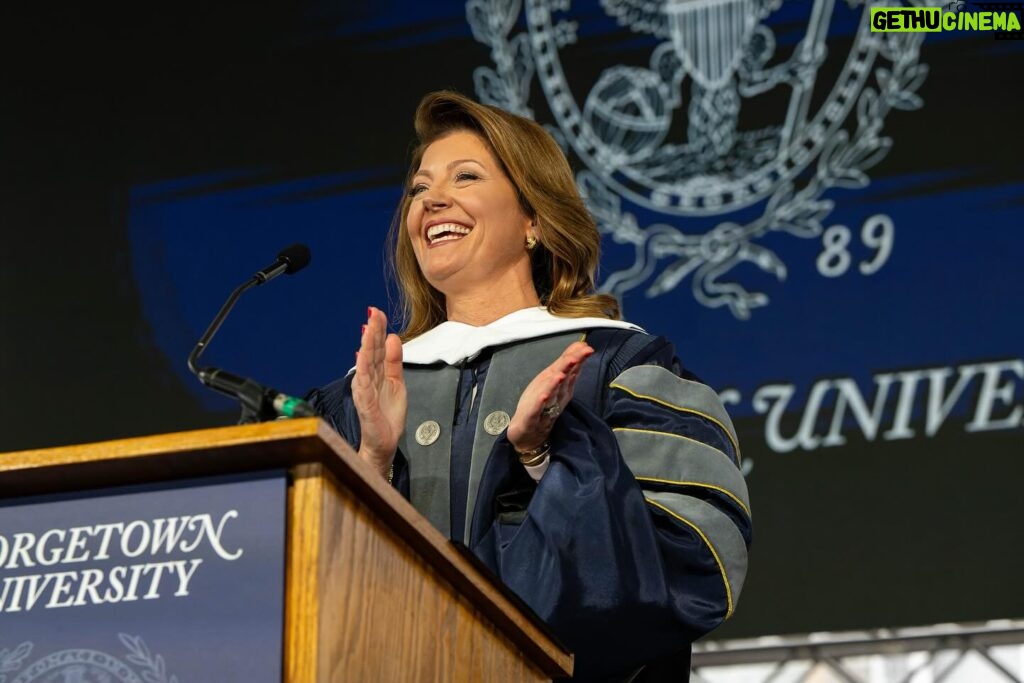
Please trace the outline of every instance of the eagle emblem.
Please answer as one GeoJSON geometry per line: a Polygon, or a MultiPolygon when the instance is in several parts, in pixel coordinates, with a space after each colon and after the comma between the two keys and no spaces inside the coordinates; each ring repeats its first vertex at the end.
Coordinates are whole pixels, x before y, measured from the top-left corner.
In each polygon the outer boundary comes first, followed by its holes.
{"type": "MultiPolygon", "coordinates": [[[[859,189],[869,184],[867,171],[882,160],[893,144],[881,131],[890,111],[918,109],[924,103],[916,93],[928,73],[919,58],[922,33],[871,33],[868,10],[861,0],[818,0],[794,6],[784,19],[789,31],[798,24],[803,34],[784,58],[771,23],[783,6],[781,0],[600,0],[600,8],[570,0],[468,0],[467,18],[475,39],[489,47],[493,65],[477,67],[473,76],[480,100],[534,118],[529,96],[536,76],[553,120],[547,126],[566,151],[586,166],[577,175],[578,186],[608,243],[628,254],[625,266],[611,272],[600,288],[620,296],[640,286],[648,298],[670,293],[689,277],[695,300],[711,308],[723,307],[741,320],[769,302],[767,293],[750,290],[732,271],[745,262],[783,282],[787,266],[764,239],[775,233],[822,241],[822,254],[849,237],[849,229],[826,222],[835,207],[832,191],[859,189]],[[594,53],[611,53],[587,46],[581,35],[610,35],[617,30],[651,47],[645,64],[608,63],[587,83],[594,53]],[[837,16],[854,31],[845,54],[829,54],[829,31],[837,16]],[[828,90],[815,90],[825,67],[833,80],[828,90]],[[576,70],[571,85],[568,64],[576,70]]],[[[883,224],[890,244],[894,230],[887,216],[872,216],[871,235],[883,224]]]]}

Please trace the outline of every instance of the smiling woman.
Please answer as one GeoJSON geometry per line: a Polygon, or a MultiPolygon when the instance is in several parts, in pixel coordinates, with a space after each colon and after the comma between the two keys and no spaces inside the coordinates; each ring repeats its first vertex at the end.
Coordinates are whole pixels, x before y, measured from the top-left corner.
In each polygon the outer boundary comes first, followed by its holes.
{"type": "Polygon", "coordinates": [[[435,93],[422,100],[415,119],[420,142],[409,170],[407,192],[390,235],[405,324],[401,334],[388,334],[385,313],[370,307],[354,372],[309,396],[319,412],[443,533],[466,544],[576,652],[575,680],[680,681],[688,678],[690,643],[732,615],[744,580],[751,531],[749,502],[734,429],[715,392],[682,367],[670,343],[619,319],[616,300],[594,290],[600,236],[575,187],[569,165],[554,140],[536,123],[452,93],[435,93]]]}
{"type": "Polygon", "coordinates": [[[406,230],[421,273],[431,287],[444,294],[448,319],[476,325],[488,323],[505,314],[540,304],[531,276],[530,251],[524,248],[531,240],[536,243],[537,224],[525,213],[514,188],[483,140],[476,133],[457,130],[442,137],[425,148],[409,192],[410,199],[405,215],[406,230]],[[500,301],[490,301],[492,291],[507,293],[500,301]]]}

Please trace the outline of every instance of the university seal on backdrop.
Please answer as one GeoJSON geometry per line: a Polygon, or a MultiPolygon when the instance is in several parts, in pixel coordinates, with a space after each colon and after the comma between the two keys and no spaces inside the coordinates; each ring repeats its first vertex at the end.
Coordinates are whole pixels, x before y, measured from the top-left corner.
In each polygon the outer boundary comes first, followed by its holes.
{"type": "Polygon", "coordinates": [[[555,123],[547,126],[566,152],[583,162],[576,182],[603,234],[627,254],[626,263],[603,280],[601,288],[618,296],[641,286],[648,297],[669,293],[689,277],[695,299],[707,307],[725,307],[742,320],[770,300],[765,293],[748,289],[737,266],[748,263],[780,280],[786,279],[787,266],[767,243],[776,234],[821,241],[815,265],[823,277],[839,277],[856,265],[864,276],[878,271],[891,253],[895,229],[890,217],[878,213],[854,228],[828,223],[836,203],[829,190],[858,190],[869,185],[868,170],[882,160],[893,144],[883,133],[886,117],[894,110],[914,110],[924,104],[916,92],[927,76],[927,66],[918,62],[923,33],[871,33],[868,6],[861,0],[812,0],[796,4],[803,35],[784,59],[771,24],[784,8],[778,0],[468,0],[467,18],[475,39],[489,47],[493,65],[477,67],[473,78],[479,100],[533,118],[530,90],[536,76],[555,123]],[[846,22],[850,35],[828,36],[838,17],[846,22]],[[852,255],[851,240],[860,240],[868,250],[867,258],[852,255]],[[826,71],[831,82],[817,83],[826,71]]]}
{"type": "Polygon", "coordinates": [[[42,655],[33,652],[33,642],[24,642],[13,648],[0,648],[0,683],[178,683],[177,676],[169,675],[162,655],[151,653],[141,637],[119,634],[118,638],[126,652],[116,656],[108,653],[86,648],[71,648],[42,655]]]}

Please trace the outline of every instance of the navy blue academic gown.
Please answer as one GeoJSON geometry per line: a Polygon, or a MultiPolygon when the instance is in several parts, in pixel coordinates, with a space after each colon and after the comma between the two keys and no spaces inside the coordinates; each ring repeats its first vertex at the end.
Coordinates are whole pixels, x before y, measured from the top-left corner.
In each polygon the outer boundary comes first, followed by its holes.
{"type": "MultiPolygon", "coordinates": [[[[574,680],[688,681],[690,644],[732,614],[742,586],[751,531],[748,491],[738,469],[739,453],[734,430],[715,393],[682,368],[670,343],[661,338],[626,329],[591,329],[585,336],[596,352],[583,364],[572,401],[558,419],[550,437],[553,458],[539,483],[528,476],[503,432],[494,442],[476,492],[468,538],[463,533],[468,493],[467,457],[481,419],[479,401],[473,402],[484,383],[503,380],[488,374],[498,348],[487,349],[460,365],[451,440],[450,505],[452,537],[465,543],[515,593],[541,617],[576,655],[574,680]]],[[[360,439],[358,419],[351,399],[351,374],[309,395],[316,409],[356,449],[360,439]]],[[[394,485],[410,497],[410,468],[401,450],[396,457],[394,485]]]]}

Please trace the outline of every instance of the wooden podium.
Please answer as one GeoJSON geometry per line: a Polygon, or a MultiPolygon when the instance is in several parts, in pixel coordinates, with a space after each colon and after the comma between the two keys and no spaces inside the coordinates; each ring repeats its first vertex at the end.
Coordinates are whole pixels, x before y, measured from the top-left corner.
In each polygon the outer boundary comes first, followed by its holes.
{"type": "Polygon", "coordinates": [[[0,499],[180,480],[188,478],[286,468],[289,473],[287,495],[283,677],[289,683],[340,681],[539,681],[570,676],[573,659],[524,613],[359,457],[329,426],[315,418],[178,433],[60,448],[0,454],[0,499]]]}

